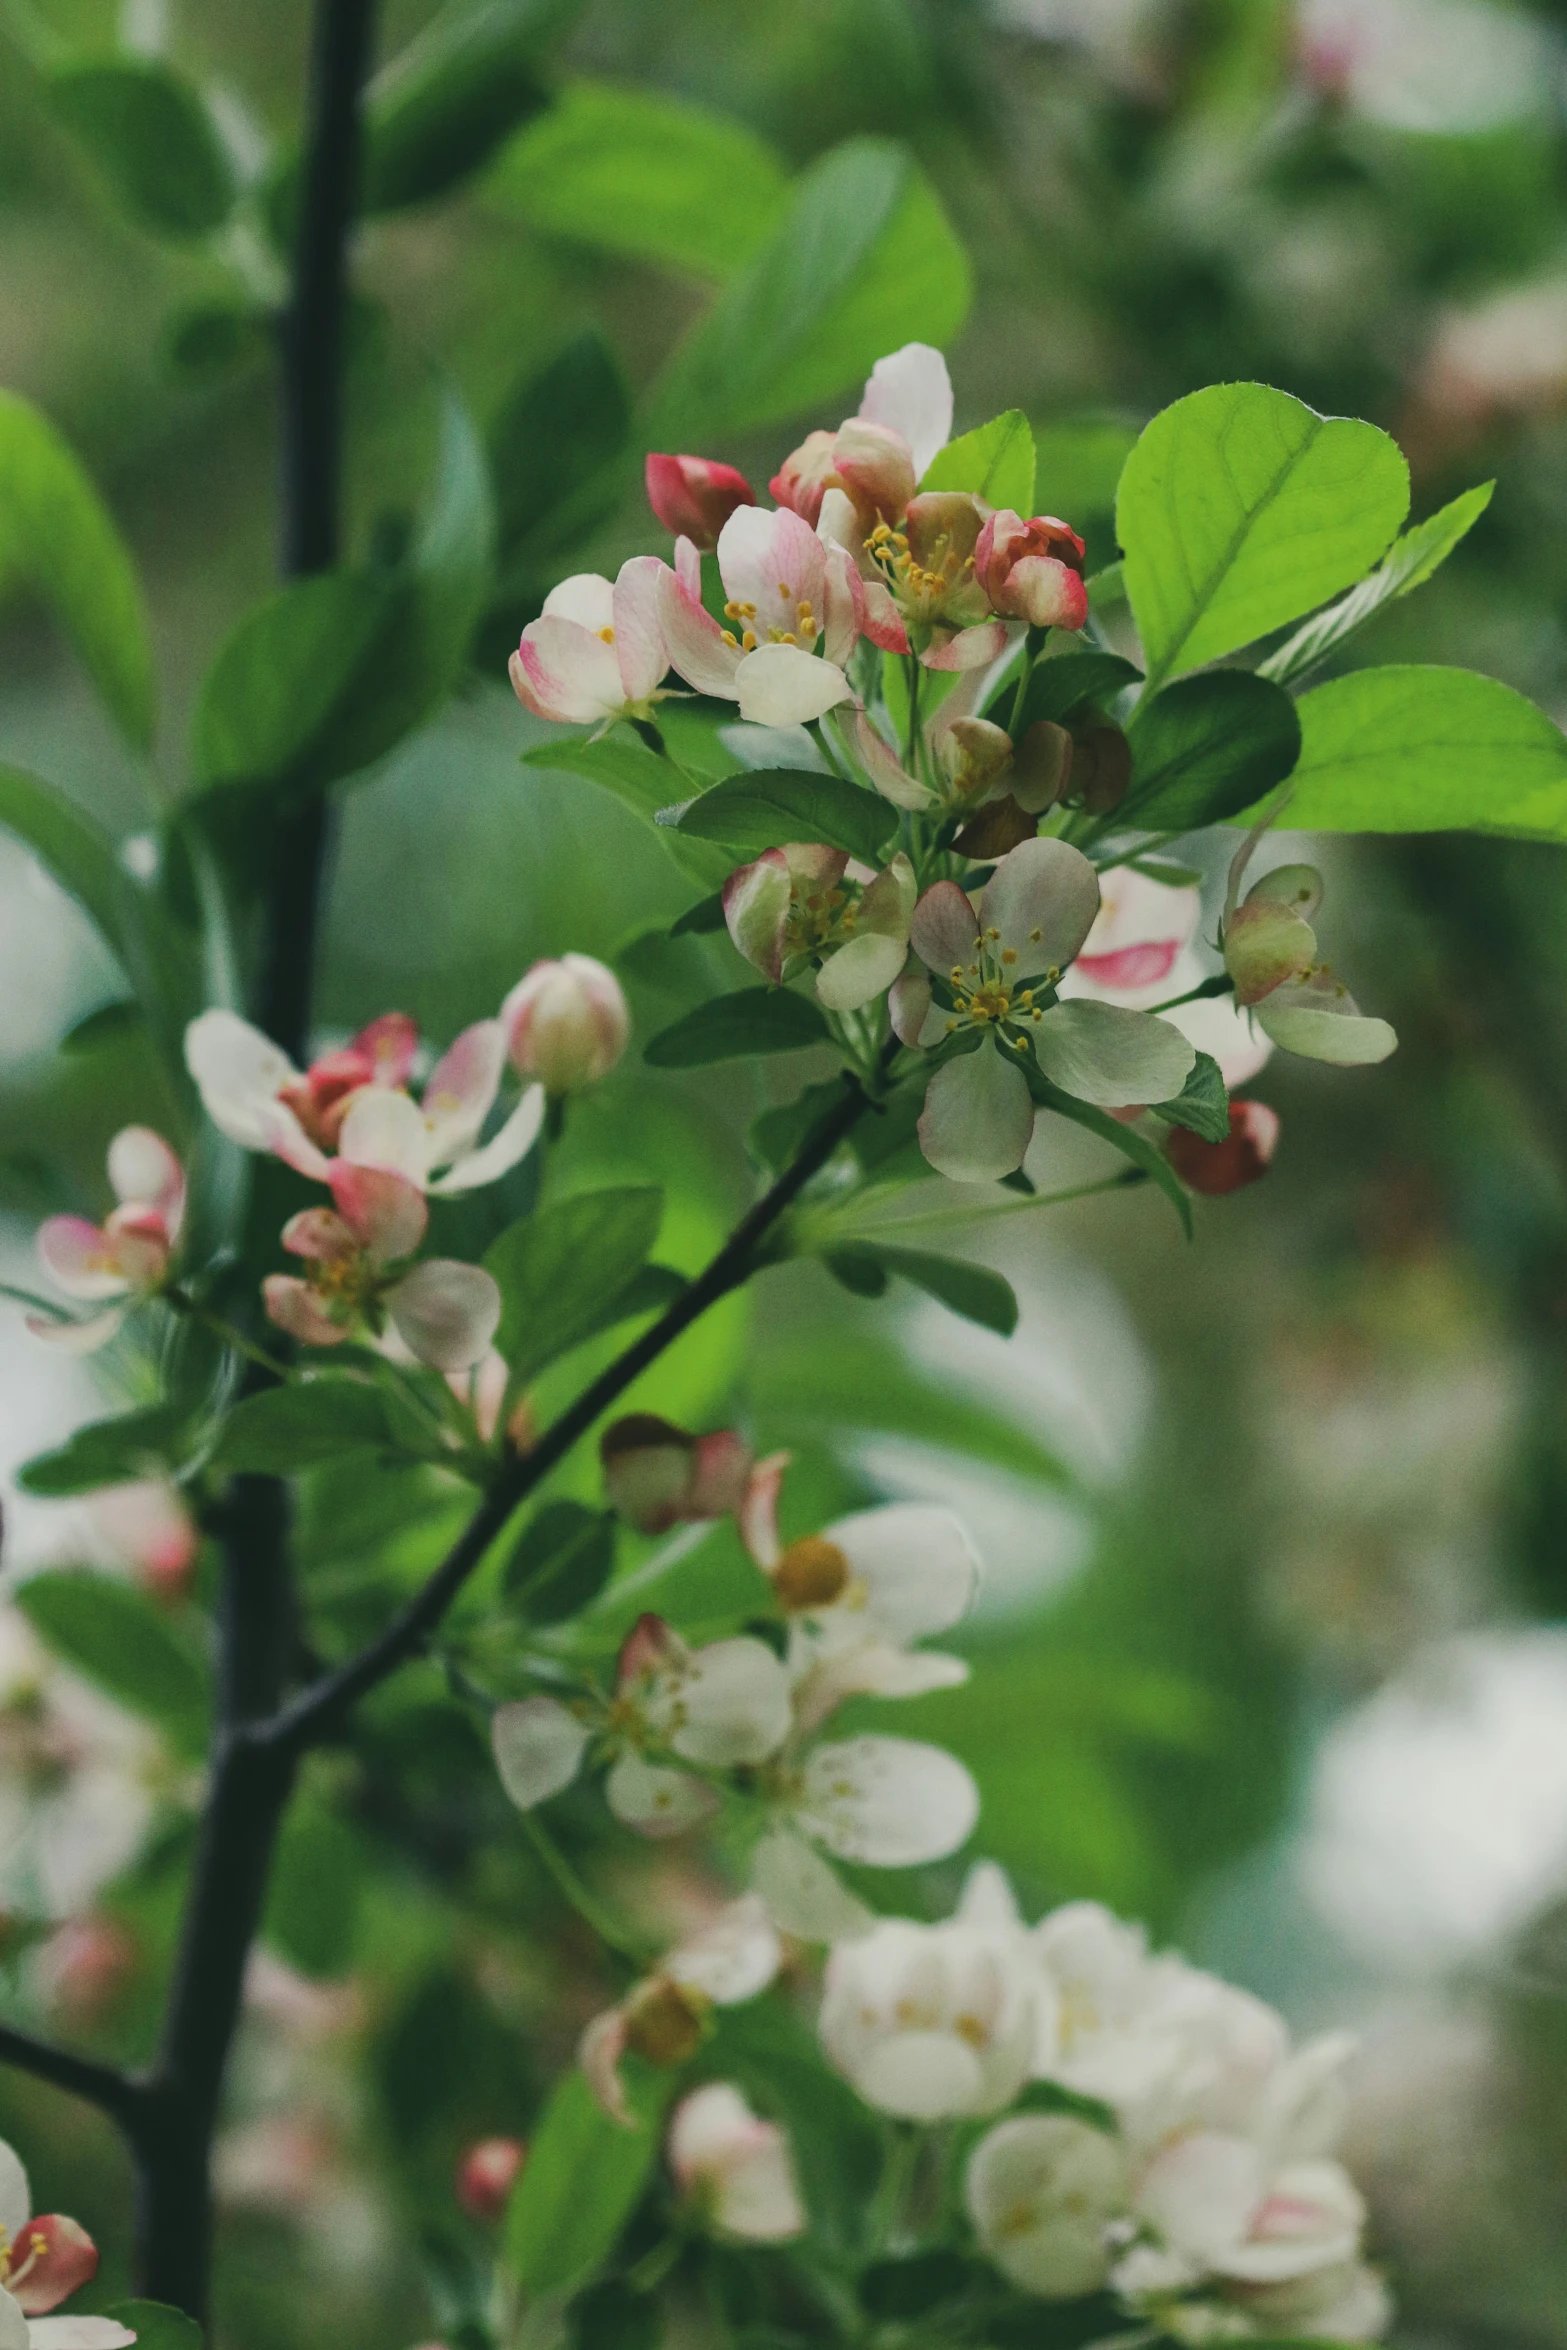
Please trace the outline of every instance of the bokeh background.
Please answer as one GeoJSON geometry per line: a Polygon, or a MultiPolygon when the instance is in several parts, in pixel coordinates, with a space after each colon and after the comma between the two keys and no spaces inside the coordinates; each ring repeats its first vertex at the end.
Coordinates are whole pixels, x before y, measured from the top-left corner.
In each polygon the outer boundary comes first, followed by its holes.
{"type": "MultiPolygon", "coordinates": [[[[985,1790],[980,1844],[1011,1868],[1029,1906],[1097,1896],[1314,2025],[1348,2019],[1363,2035],[1351,2146],[1412,2347],[1567,2345],[1567,875],[1555,849],[1424,839],[1325,845],[1335,960],[1402,1043],[1376,1072],[1274,1064],[1254,1088],[1281,1111],[1285,1141],[1265,1185],[1201,1209],[1194,1246],[1145,1193],[958,1232],[952,1244],[1006,1266],[1025,1308],[1010,1344],[898,1298],[859,1305],[810,1266],[778,1270],[685,1346],[647,1404],[798,1450],[797,1514],[873,1494],[950,1496],[971,1518],[989,1567],[970,1685],[900,1719],[957,1747],[985,1790]]],[[[733,165],[676,265],[614,198],[561,218],[547,152],[520,146],[451,199],[364,231],[349,383],[353,529],[363,545],[427,465],[439,383],[455,379],[483,421],[585,325],[601,327],[634,387],[649,379],[754,240],[782,174],[860,132],[905,141],[939,192],[972,267],[972,302],[949,350],[961,428],[1021,404],[1038,431],[1040,497],[1110,558],[1117,469],[1149,414],[1204,382],[1252,376],[1392,429],[1412,460],[1417,515],[1494,474],[1493,506],[1439,578],[1368,631],[1363,657],[1461,660],[1567,712],[1567,7],[1449,0],[589,0],[561,22],[550,73],[684,99],[735,126],[733,165]]],[[[521,2131],[603,1987],[432,1674],[408,1676],[312,1774],[253,1988],[221,2158],[223,2338],[260,2347],[415,2343],[441,2325],[484,2236],[452,2200],[452,2159],[484,2130],[521,2131]]],[[[39,56],[165,41],[261,152],[297,121],[304,1],[16,0],[0,20],[0,381],[42,403],[85,455],[147,570],[165,690],[157,776],[129,765],[59,637],[23,603],[0,613],[0,757],[58,777],[117,829],[135,832],[176,782],[203,667],[276,569],[275,391],[265,335],[197,331],[264,253],[181,251],[131,228],[40,96],[39,56]]],[[[320,1011],[339,1030],[395,1004],[446,1037],[545,952],[617,954],[692,894],[653,838],[595,786],[518,764],[536,739],[493,657],[451,708],[345,800],[320,1011]]],[[[192,1764],[44,1656],[15,1612],[0,1616],[0,1889],[8,2002],[93,2045],[145,2047],[188,1848],[192,1764]]],[[[174,1119],[134,1034],[101,1011],[122,984],[85,922],[13,841],[0,836],[0,1272],[25,1282],[37,1215],[97,1198],[104,1140],[124,1118],[174,1119]]],[[[573,1126],[575,1171],[655,1169],[670,1189],[673,1244],[695,1258],[746,1193],[742,1118],[780,1094],[774,1071],[654,1082],[633,1056],[573,1126]]],[[[313,1487],[301,1528],[310,1598],[329,1640],[372,1618],[440,1545],[450,1499],[387,1475],[313,1487]]],[[[195,1641],[206,1568],[164,1497],[64,1504],[7,1496],[6,1577],[87,1559],[141,1581],[195,1641]]],[[[0,2074],[0,2126],[24,2145],[45,2207],[74,2208],[106,2242],[105,2291],[123,2285],[127,2181],[107,2129],[66,2101],[0,2074]]],[[[98,1374],[44,1357],[0,1316],[0,1462],[10,1466],[146,1381],[132,1355],[98,1374]]],[[[585,1867],[673,1918],[709,1891],[566,1807],[585,1867]]],[[[679,1007],[680,961],[643,942],[622,960],[644,1036],[679,1007]]],[[[673,1570],[687,1622],[724,1607],[737,1567],[719,1534],[673,1570]]],[[[658,540],[632,497],[593,525],[600,567],[658,540]]],[[[953,1895],[956,1866],[879,1894],[935,1915],[953,1895]]],[[[793,428],[714,447],[764,481],[793,428]]],[[[518,612],[585,550],[544,549],[514,589],[518,612]]],[[[1087,1166],[1072,1140],[1043,1139],[1030,1166],[1051,1182],[1087,1166]]],[[[382,54],[430,20],[428,0],[392,0],[382,54]]],[[[504,1640],[474,1618],[474,1655],[504,1676],[504,1640]]]]}

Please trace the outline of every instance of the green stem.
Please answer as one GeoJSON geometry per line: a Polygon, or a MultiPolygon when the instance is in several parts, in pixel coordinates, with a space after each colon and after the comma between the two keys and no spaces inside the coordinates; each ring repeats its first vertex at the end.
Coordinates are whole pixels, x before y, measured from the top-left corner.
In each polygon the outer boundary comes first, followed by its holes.
{"type": "Polygon", "coordinates": [[[818,719],[809,722],[807,730],[816,742],[831,772],[843,779],[848,779],[845,767],[835,754],[827,736],[823,722],[818,719]]]}
{"type": "Polygon", "coordinates": [[[536,1853],[563,1896],[606,1946],[639,1968],[645,1966],[653,1954],[649,1943],[640,1937],[586,1885],[533,1812],[522,1813],[522,1823],[536,1853]]]}
{"type": "Polygon", "coordinates": [[[1232,994],[1234,986],[1233,979],[1227,974],[1216,974],[1183,993],[1149,1008],[1149,1016],[1159,1015],[1191,1002],[1216,998],[1232,994]]]}
{"type": "Polygon", "coordinates": [[[887,2253],[900,2238],[903,2216],[918,2165],[922,2141],[915,2127],[892,2123],[890,2127],[881,2175],[869,2213],[868,2238],[873,2257],[887,2253]]]}
{"type": "Polygon", "coordinates": [[[199,1304],[186,1290],[176,1286],[162,1291],[164,1300],[174,1312],[188,1317],[217,1336],[232,1350],[282,1383],[290,1381],[295,1375],[291,1367],[252,1340],[236,1326],[211,1310],[199,1304]]]}
{"type": "Polygon", "coordinates": [[[907,672],[909,691],[909,710],[905,767],[910,776],[916,774],[919,738],[919,707],[921,676],[920,664],[916,656],[907,656],[907,672]]]}

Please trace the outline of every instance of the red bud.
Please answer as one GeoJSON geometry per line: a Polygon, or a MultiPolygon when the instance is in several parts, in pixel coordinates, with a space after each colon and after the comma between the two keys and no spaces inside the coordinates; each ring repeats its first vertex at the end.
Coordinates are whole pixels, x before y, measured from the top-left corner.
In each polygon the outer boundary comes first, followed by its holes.
{"type": "Polygon", "coordinates": [[[686,536],[702,551],[713,551],[724,523],[737,508],[757,502],[746,477],[729,465],[695,456],[652,453],[645,460],[645,479],[648,501],[656,517],[675,537],[686,536]]]}
{"type": "Polygon", "coordinates": [[[1257,1100],[1233,1100],[1229,1109],[1230,1133],[1224,1141],[1210,1144],[1185,1128],[1172,1128],[1166,1144],[1167,1156],[1183,1182],[1200,1194],[1216,1197],[1238,1190],[1260,1179],[1267,1171],[1277,1144],[1281,1122],[1271,1107],[1257,1100]]]}
{"type": "Polygon", "coordinates": [[[511,2137],[493,2137],[474,2142],[461,2157],[455,2175],[455,2190],[459,2203],[473,2218],[494,2223],[502,2217],[512,2186],[524,2166],[527,2151],[523,2140],[511,2137]]]}

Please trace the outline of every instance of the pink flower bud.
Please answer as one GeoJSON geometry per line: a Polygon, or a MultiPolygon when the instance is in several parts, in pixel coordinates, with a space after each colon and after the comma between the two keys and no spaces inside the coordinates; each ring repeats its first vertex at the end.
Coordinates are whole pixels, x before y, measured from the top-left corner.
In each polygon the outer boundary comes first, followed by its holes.
{"type": "Polygon", "coordinates": [[[837,484],[834,452],[836,435],[819,429],[810,433],[802,444],[786,458],[778,474],[770,480],[769,489],[780,506],[793,510],[815,529],[820,515],[826,489],[837,484]]]}
{"type": "Polygon", "coordinates": [[[1068,525],[1051,516],[1025,520],[1009,509],[992,513],[981,531],[975,553],[975,576],[995,612],[1027,621],[1031,627],[1081,629],[1087,620],[1087,595],[1081,573],[1085,543],[1068,525]]]}
{"type": "Polygon", "coordinates": [[[519,2138],[499,2136],[477,2141],[464,2152],[455,2172],[455,2190],[458,2202],[473,2218],[494,2224],[503,2216],[510,2192],[525,2163],[528,2150],[519,2138]]]}
{"type": "Polygon", "coordinates": [[[739,507],[756,503],[755,496],[744,476],[730,465],[696,456],[653,453],[645,459],[646,496],[655,515],[674,536],[688,538],[701,552],[712,552],[724,524],[739,507]]]}
{"type": "Polygon", "coordinates": [[[1229,1109],[1230,1133],[1224,1141],[1213,1145],[1184,1128],[1172,1128],[1166,1144],[1167,1155],[1182,1181],[1198,1194],[1220,1197],[1259,1180],[1267,1171],[1277,1145],[1281,1125],[1277,1114],[1263,1102],[1248,1099],[1232,1101],[1229,1109]]]}
{"type": "Polygon", "coordinates": [[[605,1431],[599,1446],[607,1496],[613,1508],[640,1532],[657,1535],[681,1523],[709,1520],[738,1512],[746,1497],[752,1462],[750,1448],[732,1430],[696,1437],[653,1414],[628,1414],[605,1431]]]}
{"type": "Polygon", "coordinates": [[[847,421],[837,434],[832,451],[835,476],[850,496],[861,519],[866,525],[878,519],[891,523],[901,519],[915,495],[917,483],[910,446],[900,433],[886,426],[858,418],[847,421]]]}
{"type": "Polygon", "coordinates": [[[631,1018],[618,980],[604,964],[581,954],[569,953],[562,958],[537,962],[507,997],[501,1011],[511,1063],[521,1076],[541,1079],[550,1095],[563,1095],[598,1081],[613,1068],[627,1047],[631,1018]]]}

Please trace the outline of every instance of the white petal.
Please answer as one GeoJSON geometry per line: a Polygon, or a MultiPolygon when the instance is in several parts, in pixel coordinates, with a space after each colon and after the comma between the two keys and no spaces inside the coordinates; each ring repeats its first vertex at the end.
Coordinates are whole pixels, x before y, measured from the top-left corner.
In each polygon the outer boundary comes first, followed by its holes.
{"type": "Polygon", "coordinates": [[[500,1019],[476,1022],[457,1037],[432,1070],[424,1089],[419,1110],[429,1134],[428,1161],[431,1166],[445,1165],[470,1148],[480,1132],[496,1096],[506,1059],[507,1035],[500,1019]]]}
{"type": "Polygon", "coordinates": [[[1104,2282],[1109,2264],[1105,2232],[1124,2209],[1125,2181],[1122,2157],[1112,2137],[1066,2115],[1021,2115],[1000,2123],[982,2139],[970,2158],[965,2181],[965,2201],[974,2229],[987,2256],[1021,2290],[1049,2299],[1070,2299],[1092,2291],[1104,2282]]]}
{"type": "Polygon", "coordinates": [[[816,993],[820,1001],[831,1011],[840,1012],[859,1009],[884,993],[902,971],[908,950],[903,939],[866,933],[856,937],[830,955],[816,977],[816,993]]]}
{"type": "Polygon", "coordinates": [[[526,625],[508,669],[517,695],[535,715],[560,723],[592,724],[620,711],[626,698],[615,648],[596,632],[568,619],[548,615],[526,625]]]}
{"type": "Polygon", "coordinates": [[[661,580],[669,568],[656,556],[632,557],[620,568],[613,594],[615,649],[627,701],[644,703],[658,687],[671,665],[661,617],[661,580]]]}
{"type": "Polygon", "coordinates": [[[29,2322],[12,2295],[0,2287],[0,2350],[27,2350],[30,2338],[29,2322]]]}
{"type": "Polygon", "coordinates": [[[742,720],[768,726],[787,726],[809,722],[852,696],[852,690],[838,666],[797,646],[767,644],[744,656],[734,671],[734,685],[742,720]]]}
{"type": "Polygon", "coordinates": [[[975,1863],[968,1873],[955,1915],[959,1920],[993,1931],[1009,1932],[1022,1926],[1022,1919],[1015,1894],[1005,1871],[993,1860],[975,1863]]]}
{"type": "Polygon", "coordinates": [[[963,2040],[948,2031],[916,2029],[890,2035],[866,2050],[852,2077],[855,2088],[866,2101],[880,2110],[904,2118],[929,2123],[977,2111],[984,2091],[978,2058],[963,2040]]]}
{"type": "Polygon", "coordinates": [[[780,1658],[761,1640],[743,1636],[699,1647],[676,1671],[658,1676],[657,1692],[649,1704],[649,1719],[664,1730],[673,1751],[687,1760],[718,1768],[761,1762],[777,1751],[791,1728],[788,1676],[780,1658]]]}
{"type": "Polygon", "coordinates": [[[1093,865],[1082,853],[1062,840],[1037,838],[1020,843],[1001,859],[979,897],[980,926],[999,930],[1001,947],[1017,957],[1010,975],[1023,979],[1070,963],[1091,931],[1100,906],[1099,881],[1093,865]]]}
{"type": "Polygon", "coordinates": [[[825,1536],[845,1553],[856,1582],[863,1586],[865,1611],[881,1632],[895,1641],[908,1641],[949,1629],[966,1613],[974,1597],[980,1569],[979,1558],[961,1521],[950,1510],[926,1504],[896,1503],[858,1512],[827,1527],[825,1536]]]}
{"type": "Polygon", "coordinates": [[[729,1903],[712,1924],[683,1943],[664,1959],[660,1972],[720,2005],[743,2003],[767,1987],[777,1975],[782,1956],[777,1930],[760,1895],[754,1892],[729,1903]]]}
{"type": "Polygon", "coordinates": [[[84,1355],[97,1351],[115,1335],[124,1321],[127,1309],[123,1306],[115,1306],[100,1314],[81,1321],[49,1319],[40,1314],[28,1314],[24,1319],[31,1336],[63,1355],[84,1355]]]}
{"type": "Polygon", "coordinates": [[[830,1866],[797,1836],[780,1827],[769,1832],[758,1845],[752,1858],[751,1880],[777,1927],[807,1942],[836,1942],[852,1939],[869,1931],[875,1922],[873,1913],[847,1890],[830,1866]]]}
{"type": "Polygon", "coordinates": [[[202,1014],[187,1026],[184,1049],[187,1068],[204,1098],[210,1091],[235,1104],[271,1100],[284,1087],[297,1081],[299,1073],[292,1062],[264,1033],[229,1010],[213,1009],[202,1014]]]}
{"type": "Polygon", "coordinates": [[[542,1694],[498,1707],[491,1721],[491,1743],[501,1782],[509,1798],[521,1809],[528,1810],[564,1789],[577,1776],[590,1731],[560,1701],[542,1694]]]}
{"type": "Polygon", "coordinates": [[[1169,2246],[1210,2266],[1241,2245],[1262,2199],[1267,2178],[1261,2152],[1245,2139],[1211,2132],[1196,2132],[1182,2137],[1156,2155],[1137,2183],[1136,2200],[1139,2213],[1156,2228],[1169,2246]]]}
{"type": "Polygon", "coordinates": [[[922,478],[935,456],[951,437],[953,394],[946,363],[940,350],[916,341],[878,359],[867,382],[858,415],[899,432],[910,446],[917,478],[922,478]]]}
{"type": "Polygon", "coordinates": [[[24,2165],[8,2142],[0,2139],[0,2226],[8,2243],[15,2246],[33,2210],[30,2185],[24,2165]]]}
{"type": "Polygon", "coordinates": [[[1186,1036],[1196,1051],[1207,1053],[1216,1061],[1227,1088],[1233,1091],[1255,1077],[1273,1056],[1273,1042],[1231,998],[1208,998],[1178,1006],[1163,1016],[1186,1036]]]}
{"type": "Polygon", "coordinates": [[[378,1167],[394,1172],[422,1189],[427,1181],[431,1156],[431,1138],[421,1111],[406,1094],[381,1086],[366,1086],[353,1095],[339,1133],[339,1156],[354,1163],[378,1167]]]}
{"type": "Polygon", "coordinates": [[[172,1238],[177,1235],[183,1215],[186,1182],[181,1161],[160,1134],[145,1126],[130,1126],[120,1130],[109,1145],[107,1174],[120,1204],[147,1204],[159,1209],[172,1238]]]}
{"type": "Polygon", "coordinates": [[[460,1194],[497,1180],[525,1157],[541,1132],[546,1106],[545,1089],[539,1083],[527,1087],[507,1119],[487,1143],[463,1158],[427,1186],[432,1195],[449,1196],[460,1194]]]}
{"type": "Polygon", "coordinates": [[[796,1816],[799,1828],[839,1858],[887,1867],[914,1866],[949,1855],[965,1842],[977,1820],[980,1798],[971,1776],[957,1758],[934,1746],[899,1738],[868,1735],[817,1747],[807,1758],[796,1816]]]}
{"type": "Polygon", "coordinates": [[[1005,1049],[985,1039],[979,1048],[941,1066],[931,1079],[918,1129],[923,1156],[940,1172],[957,1181],[976,1182],[997,1179],[1020,1166],[1032,1139],[1034,1106],[1022,1070],[1002,1057],[1005,1049]]]}
{"type": "Polygon", "coordinates": [[[702,1781],[686,1773],[647,1763],[638,1753],[628,1750],[619,1757],[605,1781],[605,1797],[613,1814],[625,1824],[652,1838],[676,1836],[709,1819],[718,1808],[718,1798],[702,1781]]]}
{"type": "MultiPolygon", "coordinates": [[[[36,2318],[28,2321],[31,2350],[123,2350],[138,2339],[137,2335],[116,2321],[103,2317],[69,2316],[36,2318]]],[[[12,2350],[8,2337],[0,2334],[0,2350],[12,2350]]]]}
{"type": "Polygon", "coordinates": [[[542,614],[574,622],[595,633],[614,624],[613,585],[606,577],[593,574],[570,575],[547,593],[542,606],[542,614]]]}
{"type": "Polygon", "coordinates": [[[668,2150],[672,2170],[683,2189],[706,2188],[709,2216],[721,2233],[746,2241],[781,2242],[803,2233],[807,2223],[794,2175],[788,2139],[779,2127],[758,2117],[731,2083],[714,2081],[691,2093],[677,2108],[670,2127],[668,2150]]]}
{"type": "Polygon", "coordinates": [[[1171,1100],[1180,1093],[1196,1059],[1193,1046],[1175,1027],[1154,1015],[1079,998],[1049,1009],[1031,1031],[1039,1064],[1052,1083],[1077,1098],[1107,1108],[1142,1106],[1171,1100]]]}
{"type": "Polygon", "coordinates": [[[419,1265],[387,1295],[386,1304],[396,1330],[420,1361],[445,1373],[468,1371],[484,1357],[498,1328],[502,1310],[501,1293],[492,1276],[481,1267],[453,1260],[431,1259],[419,1265]]]}
{"type": "Polygon", "coordinates": [[[1259,1027],[1279,1047],[1295,1054],[1341,1066],[1358,1066],[1379,1063],[1396,1049],[1397,1037],[1391,1025],[1380,1019],[1326,1011],[1295,1001],[1295,989],[1283,986],[1255,1007],[1254,1016],[1259,1027]]]}
{"type": "Polygon", "coordinates": [[[1343,2166],[1335,2161],[1317,2160],[1290,2165],[1269,2182],[1267,2193],[1252,2217],[1247,2241],[1223,2254],[1217,2265],[1222,2273],[1253,2284],[1277,2283],[1353,2259],[1358,2251],[1366,2214],[1364,2201],[1343,2166]]]}

